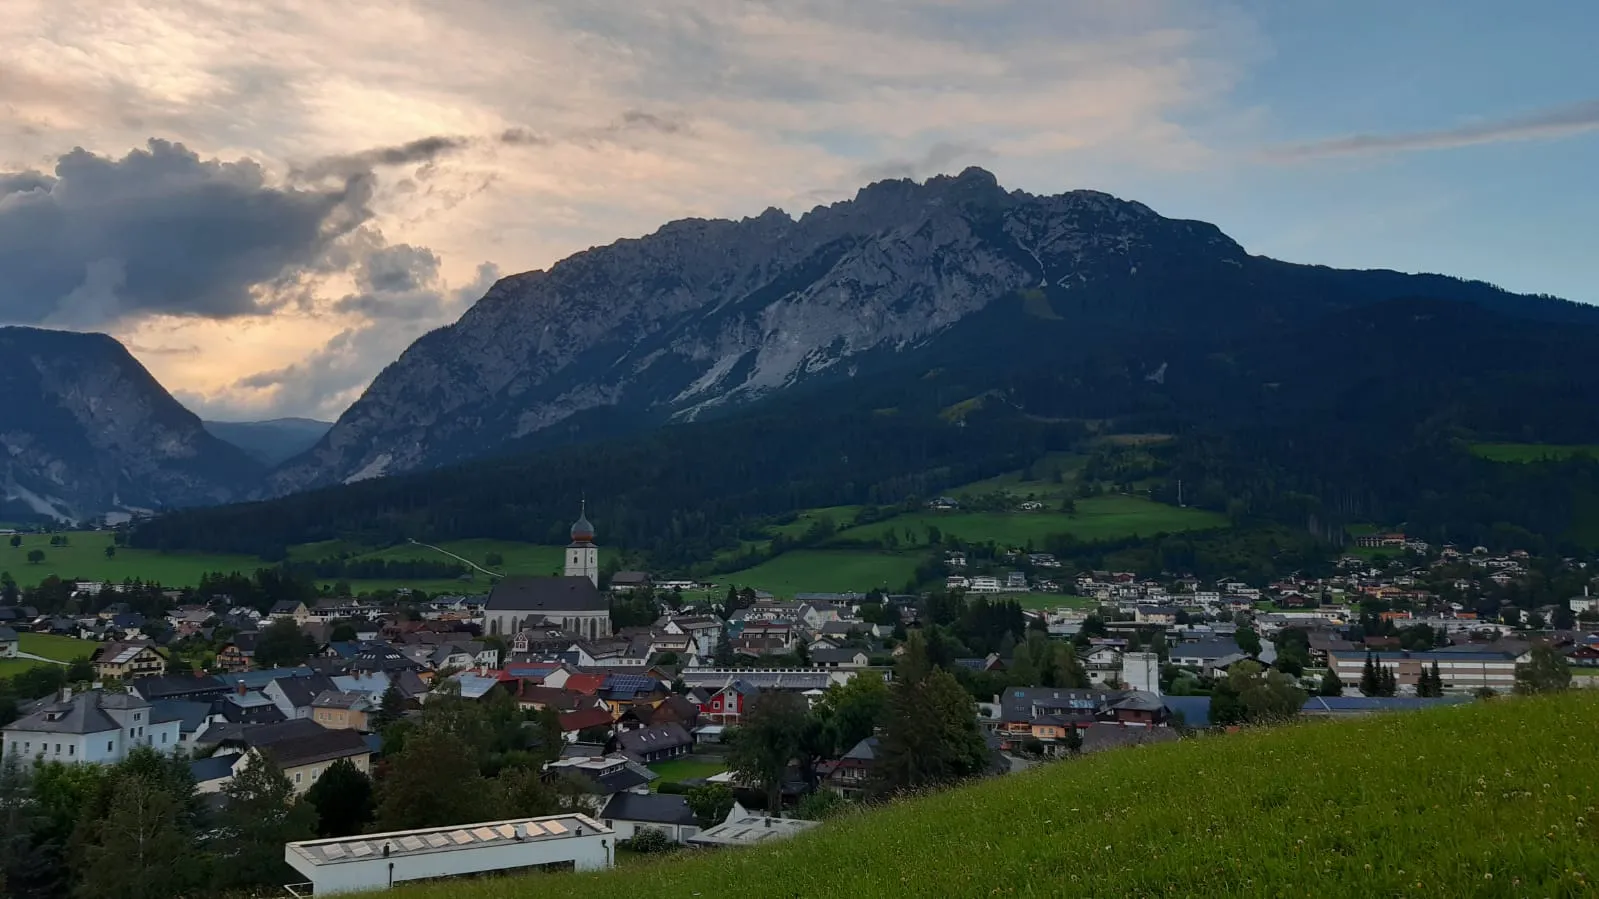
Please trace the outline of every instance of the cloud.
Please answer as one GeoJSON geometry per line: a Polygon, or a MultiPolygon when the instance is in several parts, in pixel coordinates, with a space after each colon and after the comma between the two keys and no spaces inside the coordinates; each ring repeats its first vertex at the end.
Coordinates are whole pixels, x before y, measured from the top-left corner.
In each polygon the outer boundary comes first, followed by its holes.
{"type": "Polygon", "coordinates": [[[856,172],[853,180],[859,185],[890,179],[904,179],[923,180],[931,176],[960,170],[966,164],[972,164],[992,156],[994,151],[976,144],[956,141],[940,141],[934,143],[918,157],[911,159],[891,159],[865,166],[856,172]]]}
{"type": "Polygon", "coordinates": [[[1332,156],[1392,153],[1455,148],[1474,145],[1510,141],[1556,139],[1599,129],[1599,100],[1590,100],[1503,119],[1486,121],[1452,128],[1383,134],[1360,134],[1334,139],[1282,146],[1269,150],[1266,156],[1279,161],[1294,161],[1332,156]]]}
{"type": "Polygon", "coordinates": [[[355,400],[379,370],[399,356],[419,335],[454,320],[501,276],[498,267],[484,262],[469,283],[452,288],[439,277],[439,259],[427,249],[403,245],[380,246],[362,259],[355,274],[360,290],[336,300],[333,311],[360,319],[333,336],[304,359],[290,365],[245,376],[217,395],[184,397],[193,406],[204,408],[207,413],[270,417],[294,414],[334,418],[355,400]]]}
{"type": "Polygon", "coordinates": [[[380,166],[394,166],[433,161],[444,155],[463,149],[471,143],[470,138],[435,135],[414,140],[399,145],[375,148],[353,154],[327,157],[293,173],[294,177],[314,180],[330,176],[348,177],[369,171],[380,166]]]}
{"type": "Polygon", "coordinates": [[[98,329],[129,318],[158,314],[220,318],[260,314],[281,306],[296,281],[316,270],[332,246],[370,218],[371,179],[357,174],[327,188],[303,189],[272,185],[257,162],[204,159],[181,144],[154,139],[117,160],[77,148],[57,158],[53,176],[33,171],[0,175],[0,316],[0,321],[98,329]]]}

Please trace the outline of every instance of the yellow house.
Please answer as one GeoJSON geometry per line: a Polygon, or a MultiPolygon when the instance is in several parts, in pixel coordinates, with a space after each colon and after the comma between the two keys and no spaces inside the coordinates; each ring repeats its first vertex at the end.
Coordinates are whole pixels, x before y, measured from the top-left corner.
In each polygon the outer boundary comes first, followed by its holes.
{"type": "Polygon", "coordinates": [[[159,675],[165,672],[166,660],[151,644],[113,643],[105,643],[95,650],[91,657],[97,677],[103,679],[117,678],[124,679],[149,675],[159,675]]]}
{"type": "Polygon", "coordinates": [[[369,715],[374,709],[373,704],[365,694],[334,691],[325,691],[312,702],[312,720],[327,729],[369,731],[369,715]]]}

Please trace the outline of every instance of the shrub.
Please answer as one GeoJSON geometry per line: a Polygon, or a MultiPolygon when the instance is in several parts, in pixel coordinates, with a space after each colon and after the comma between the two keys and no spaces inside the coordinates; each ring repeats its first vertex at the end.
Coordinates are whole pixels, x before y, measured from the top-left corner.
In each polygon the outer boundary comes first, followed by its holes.
{"type": "Polygon", "coordinates": [[[663,831],[653,828],[641,828],[635,832],[634,836],[630,840],[621,841],[620,845],[631,851],[642,854],[648,854],[668,852],[675,848],[675,844],[663,831]]]}

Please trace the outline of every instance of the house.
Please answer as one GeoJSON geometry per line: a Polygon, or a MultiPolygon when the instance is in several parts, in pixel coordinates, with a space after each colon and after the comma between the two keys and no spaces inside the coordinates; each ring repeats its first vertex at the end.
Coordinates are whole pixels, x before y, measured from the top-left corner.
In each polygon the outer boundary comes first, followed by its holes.
{"type": "Polygon", "coordinates": [[[97,677],[101,679],[124,679],[146,675],[160,675],[166,670],[166,661],[150,643],[129,643],[111,642],[97,647],[90,659],[94,666],[97,677]]]}
{"type": "Polygon", "coordinates": [[[954,660],[955,665],[974,671],[1004,671],[1007,667],[998,653],[991,653],[987,656],[982,658],[958,658],[954,660]]]}
{"type": "Polygon", "coordinates": [[[241,683],[233,693],[227,694],[215,701],[214,710],[224,721],[236,724],[269,724],[283,721],[288,719],[273,701],[258,691],[250,691],[241,683]]]}
{"type": "Polygon", "coordinates": [[[267,617],[274,621],[287,619],[292,620],[298,625],[303,625],[310,620],[310,611],[304,602],[290,600],[282,600],[277,602],[269,609],[267,617]]]}
{"type": "Polygon", "coordinates": [[[990,576],[978,576],[972,578],[967,592],[976,593],[982,593],[987,594],[1000,592],[1000,584],[997,578],[990,576]]]}
{"type": "Polygon", "coordinates": [[[666,723],[645,728],[618,733],[617,738],[618,749],[643,764],[652,764],[688,754],[694,746],[693,737],[683,725],[675,723],[666,723]]]}
{"type": "Polygon", "coordinates": [[[600,756],[588,755],[565,756],[545,765],[545,771],[554,776],[574,776],[581,779],[588,792],[577,799],[596,813],[604,808],[611,797],[622,793],[649,794],[649,783],[658,778],[656,774],[622,754],[614,753],[600,756]]]}
{"type": "Polygon", "coordinates": [[[1195,668],[1207,677],[1214,676],[1219,671],[1224,670],[1235,662],[1249,658],[1234,641],[1226,640],[1209,640],[1176,644],[1168,649],[1168,659],[1170,663],[1182,667],[1195,668]]]}
{"type": "Polygon", "coordinates": [[[623,792],[612,795],[598,814],[603,823],[615,831],[617,839],[631,839],[644,830],[658,830],[675,843],[683,843],[699,832],[698,821],[683,795],[623,792]]]}
{"type": "Polygon", "coordinates": [[[824,786],[846,797],[854,798],[865,794],[873,777],[873,771],[880,752],[880,739],[874,736],[863,739],[831,765],[823,781],[824,786]]]}
{"type": "Polygon", "coordinates": [[[4,739],[3,752],[46,761],[114,763],[121,761],[136,746],[147,746],[164,753],[171,753],[180,746],[180,724],[175,716],[155,714],[150,703],[131,693],[94,690],[74,695],[71,689],[64,689],[57,700],[45,704],[35,711],[0,729],[4,739]]]}
{"type": "Polygon", "coordinates": [[[618,571],[610,578],[609,587],[613,592],[630,592],[651,587],[650,577],[646,572],[634,571],[618,571]]]}
{"type": "Polygon", "coordinates": [[[372,729],[369,725],[369,715],[378,708],[366,694],[329,690],[321,693],[312,702],[312,720],[324,727],[333,730],[350,729],[364,732],[372,729]]]}
{"type": "Polygon", "coordinates": [[[1026,590],[1028,585],[1026,574],[1019,571],[1009,571],[1006,576],[1005,589],[1008,591],[1015,591],[1026,590]]]}
{"type": "Polygon", "coordinates": [[[1139,605],[1135,611],[1135,622],[1139,624],[1150,624],[1169,625],[1176,624],[1180,609],[1168,606],[1157,606],[1139,605]]]}
{"type": "Polygon", "coordinates": [[[642,726],[653,726],[671,723],[677,723],[692,732],[699,724],[700,710],[698,704],[683,695],[670,694],[654,705],[637,705],[628,711],[642,726]]]}
{"type": "Polygon", "coordinates": [[[160,700],[151,702],[152,718],[164,721],[177,721],[179,729],[179,748],[192,754],[196,739],[212,721],[213,717],[212,709],[213,705],[211,701],[160,700]]]}
{"type": "MultiPolygon", "coordinates": [[[[255,752],[267,757],[281,769],[298,795],[309,789],[327,768],[340,759],[347,759],[364,773],[371,773],[371,749],[361,733],[350,729],[330,730],[310,720],[298,719],[272,724],[232,728],[219,736],[213,756],[242,756],[255,752]]],[[[235,765],[235,771],[248,761],[241,759],[235,765]]]]}
{"type": "Polygon", "coordinates": [[[865,651],[857,648],[841,648],[839,649],[814,649],[810,651],[811,662],[815,667],[832,668],[864,668],[869,666],[870,658],[865,651]]]}
{"type": "Polygon", "coordinates": [[[587,708],[559,715],[559,726],[569,742],[574,742],[582,731],[598,728],[610,729],[614,724],[614,716],[608,708],[587,708]]]}
{"type": "Polygon", "coordinates": [[[228,672],[247,671],[254,667],[254,651],[259,634],[255,632],[237,633],[234,638],[224,643],[218,652],[216,663],[218,668],[228,672]]]}
{"type": "Polygon", "coordinates": [[[1109,646],[1095,647],[1081,658],[1081,663],[1089,678],[1092,686],[1122,679],[1123,665],[1123,653],[1116,648],[1109,646]]]}
{"type": "Polygon", "coordinates": [[[20,640],[16,631],[9,627],[0,626],[0,658],[16,658],[20,650],[20,640]]]}
{"type": "Polygon", "coordinates": [[[709,702],[701,707],[701,715],[714,723],[733,724],[738,723],[747,706],[759,693],[759,689],[743,679],[733,678],[711,695],[709,702]]]}
{"type": "Polygon", "coordinates": [[[314,700],[324,692],[337,690],[336,686],[328,676],[317,674],[309,674],[302,676],[288,676],[275,678],[263,688],[262,693],[275,704],[287,719],[310,719],[314,700]]]}

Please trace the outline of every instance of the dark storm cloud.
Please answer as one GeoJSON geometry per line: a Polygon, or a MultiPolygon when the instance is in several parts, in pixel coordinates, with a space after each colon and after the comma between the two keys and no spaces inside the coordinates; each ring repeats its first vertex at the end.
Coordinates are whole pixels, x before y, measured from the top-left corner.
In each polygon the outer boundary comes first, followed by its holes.
{"type": "Polygon", "coordinates": [[[0,321],[94,327],[151,314],[225,318],[268,311],[283,302],[277,291],[319,267],[332,245],[370,219],[371,177],[355,173],[336,184],[312,189],[272,186],[256,162],[207,160],[180,144],[151,139],[146,147],[115,160],[78,148],[58,158],[53,176],[35,172],[0,174],[0,308],[0,321]]]}
{"type": "Polygon", "coordinates": [[[418,139],[399,145],[375,148],[351,154],[328,157],[317,161],[294,173],[298,177],[314,179],[330,176],[347,176],[368,171],[380,166],[392,166],[432,162],[443,156],[467,148],[473,141],[466,137],[436,135],[418,139]]]}

